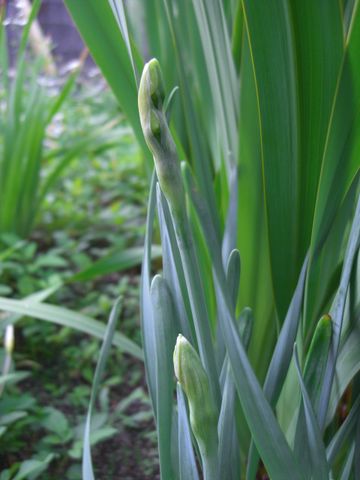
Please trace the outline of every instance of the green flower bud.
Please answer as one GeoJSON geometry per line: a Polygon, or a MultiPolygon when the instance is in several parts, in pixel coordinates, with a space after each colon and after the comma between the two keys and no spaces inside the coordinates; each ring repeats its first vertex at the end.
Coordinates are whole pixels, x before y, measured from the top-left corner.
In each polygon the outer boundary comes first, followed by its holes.
{"type": "Polygon", "coordinates": [[[208,378],[197,353],[184,336],[178,335],[173,357],[175,374],[187,397],[189,406],[191,427],[199,447],[203,462],[212,457],[217,455],[217,447],[218,443],[217,432],[217,413],[213,402],[208,378]]]}
{"type": "Polygon", "coordinates": [[[168,201],[173,214],[176,216],[182,216],[185,202],[185,197],[179,162],[174,141],[170,132],[163,106],[165,96],[161,72],[159,64],[156,59],[152,59],[145,65],[140,82],[138,96],[138,105],[141,125],[146,142],[153,155],[157,175],[161,189],[168,201]]]}

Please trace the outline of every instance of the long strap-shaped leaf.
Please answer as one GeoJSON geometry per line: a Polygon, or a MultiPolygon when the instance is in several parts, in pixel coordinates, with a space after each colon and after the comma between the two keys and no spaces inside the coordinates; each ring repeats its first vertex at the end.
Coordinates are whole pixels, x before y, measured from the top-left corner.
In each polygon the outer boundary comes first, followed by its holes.
{"type": "MultiPolygon", "coordinates": [[[[285,463],[289,461],[288,468],[292,461],[296,463],[281,431],[276,421],[273,413],[264,395],[252,370],[238,335],[231,312],[231,301],[224,272],[221,255],[221,248],[214,230],[206,223],[206,210],[200,194],[196,190],[189,168],[184,166],[185,179],[191,199],[196,207],[209,244],[209,252],[212,259],[217,288],[219,304],[219,322],[226,346],[239,396],[256,444],[260,445],[262,458],[265,464],[269,461],[271,467],[276,468],[275,453],[269,455],[272,446],[283,450],[284,454],[282,458],[285,463]],[[265,440],[267,435],[274,435],[279,437],[279,445],[275,445],[277,441],[269,443],[265,440]],[[257,398],[258,402],[250,400],[252,395],[257,398]],[[266,410],[266,420],[261,418],[266,410]],[[262,422],[269,422],[266,426],[262,422]]],[[[290,334],[295,338],[301,304],[304,281],[307,264],[306,259],[294,299],[289,311],[288,319],[284,327],[284,337],[281,348],[284,348],[286,335],[290,334]]],[[[278,475],[284,475],[285,470],[278,466],[281,470],[276,470],[278,475]]],[[[293,342],[289,348],[288,354],[290,362],[293,342]]],[[[283,368],[286,376],[287,369],[285,360],[283,360],[283,368]]],[[[274,476],[274,478],[287,478],[284,476],[274,476]]],[[[276,387],[280,389],[280,384],[275,382],[276,387]]],[[[275,359],[279,361],[280,357],[275,359]]]]}
{"type": "Polygon", "coordinates": [[[178,415],[178,426],[179,468],[179,480],[198,480],[199,478],[192,443],[190,427],[188,417],[184,395],[180,384],[177,384],[177,393],[178,415]]]}
{"type": "Polygon", "coordinates": [[[178,18],[179,11],[189,10],[189,6],[182,2],[180,7],[170,0],[163,0],[164,7],[167,17],[172,38],[175,48],[175,59],[177,67],[181,97],[185,114],[184,122],[191,145],[193,165],[198,179],[200,188],[207,201],[213,213],[213,217],[212,222],[219,228],[219,221],[216,207],[213,183],[212,180],[212,166],[209,160],[208,146],[204,141],[204,134],[201,121],[199,114],[194,105],[192,92],[190,88],[189,76],[185,67],[187,63],[185,54],[183,50],[183,33],[180,28],[181,24],[178,18]]]}
{"type": "Polygon", "coordinates": [[[294,478],[302,478],[300,471],[284,436],[280,428],[251,367],[235,325],[235,320],[231,312],[231,299],[222,263],[221,248],[217,241],[215,233],[206,229],[208,241],[213,242],[209,251],[212,260],[217,287],[219,304],[219,322],[231,365],[239,397],[256,445],[271,477],[281,480],[287,478],[287,472],[294,471],[294,478]]]}
{"type": "Polygon", "coordinates": [[[292,471],[293,479],[301,479],[302,475],[283,433],[278,424],[270,405],[267,401],[249,362],[229,309],[225,283],[221,281],[221,273],[218,278],[222,298],[221,308],[223,312],[221,326],[224,339],[240,401],[257,448],[270,476],[280,480],[288,479],[288,473],[292,471]]]}
{"type": "Polygon", "coordinates": [[[179,250],[177,244],[171,216],[167,202],[159,187],[157,194],[158,194],[157,205],[161,237],[163,265],[163,271],[164,277],[167,281],[171,289],[179,321],[181,328],[179,332],[189,339],[193,345],[197,348],[197,344],[196,337],[188,294],[182,265],[179,250]]]}
{"type": "Polygon", "coordinates": [[[337,359],[338,357],[345,305],[350,278],[354,260],[360,243],[360,197],[359,195],[355,214],[351,230],[345,255],[340,284],[335,300],[330,311],[330,315],[333,320],[333,333],[329,356],[327,364],[322,387],[320,396],[318,412],[317,413],[321,429],[325,426],[331,391],[334,379],[337,359]]]}
{"type": "Polygon", "coordinates": [[[328,446],[326,451],[328,462],[331,467],[334,462],[336,457],[345,441],[346,441],[351,433],[356,427],[358,420],[360,417],[359,413],[360,411],[360,396],[354,404],[351,409],[346,419],[334,436],[328,446]]]}
{"type": "Polygon", "coordinates": [[[360,106],[360,70],[358,66],[358,53],[360,49],[360,18],[359,1],[356,0],[353,10],[348,34],[345,41],[345,50],[332,105],[332,109],[328,127],[319,184],[317,194],[312,235],[312,253],[321,244],[329,229],[339,206],[360,167],[359,153],[360,145],[359,135],[360,127],[360,118],[358,114],[360,106]]]}
{"type": "Polygon", "coordinates": [[[135,132],[137,138],[147,159],[151,162],[151,157],[145,144],[140,125],[137,108],[137,93],[136,84],[133,71],[133,66],[130,59],[126,41],[126,37],[123,37],[108,1],[88,0],[85,7],[84,3],[77,0],[64,0],[65,4],[73,18],[93,57],[117,98],[121,107],[125,113],[135,132]]]}
{"type": "Polygon", "coordinates": [[[300,190],[301,206],[298,219],[299,251],[300,259],[305,254],[310,242],[314,209],[327,130],[329,120],[344,48],[342,17],[338,0],[317,1],[309,0],[293,0],[288,2],[292,13],[297,66],[297,93],[299,105],[299,119],[298,126],[300,137],[300,190]]]}
{"type": "Polygon", "coordinates": [[[145,368],[148,386],[154,414],[157,415],[156,384],[156,374],[154,362],[155,354],[155,337],[153,313],[151,305],[150,290],[151,260],[151,246],[156,203],[156,175],[154,171],[152,178],[148,204],[148,211],[146,223],[146,232],[144,246],[144,252],[141,277],[140,300],[141,307],[140,312],[142,336],[142,340],[144,351],[145,368]]]}
{"type": "Polygon", "coordinates": [[[295,76],[295,65],[289,7],[287,0],[276,0],[261,2],[261,6],[252,0],[243,0],[244,18],[251,52],[257,97],[261,142],[261,151],[268,229],[271,266],[276,305],[280,318],[284,318],[296,280],[296,248],[297,240],[296,213],[298,209],[298,147],[297,110],[295,76]]]}
{"type": "Polygon", "coordinates": [[[108,324],[105,331],[104,338],[96,368],[93,381],[90,400],[85,425],[83,447],[82,473],[83,479],[90,480],[95,480],[91,454],[91,442],[90,438],[91,426],[91,419],[95,405],[96,397],[100,383],[111,348],[115,331],[116,323],[120,313],[121,305],[120,298],[115,304],[111,312],[108,324]]]}
{"type": "Polygon", "coordinates": [[[128,28],[126,14],[123,0],[108,0],[109,3],[114,13],[115,18],[119,26],[123,39],[125,43],[132,66],[136,83],[138,85],[139,80],[137,71],[133,55],[132,50],[128,28]]]}
{"type": "MultiPolygon", "coordinates": [[[[271,406],[274,407],[277,401],[287,374],[290,363],[292,357],[293,347],[295,341],[299,323],[304,290],[305,281],[309,257],[307,254],[299,278],[298,283],[291,302],[273,354],[267,373],[264,385],[264,393],[271,406]]],[[[247,479],[253,479],[256,474],[259,457],[252,442],[250,448],[247,469],[247,479]]]]}
{"type": "Polygon", "coordinates": [[[230,181],[232,167],[237,158],[237,145],[238,141],[237,126],[237,81],[235,68],[231,53],[230,43],[227,30],[224,26],[224,14],[222,10],[222,6],[220,0],[203,1],[205,0],[195,0],[193,3],[197,18],[205,58],[208,71],[208,76],[210,80],[214,106],[217,114],[219,129],[219,134],[222,142],[223,154],[228,175],[228,180],[230,181]]]}
{"type": "MultiPolygon", "coordinates": [[[[46,321],[63,326],[69,327],[101,339],[104,337],[105,329],[104,324],[85,315],[60,307],[44,303],[36,303],[36,301],[26,300],[16,300],[0,297],[0,310],[40,319],[46,321]]],[[[141,359],[143,358],[142,351],[140,347],[120,333],[115,333],[113,341],[114,345],[118,346],[121,350],[141,359]]]]}
{"type": "Polygon", "coordinates": [[[329,470],[327,462],[326,454],[319,425],[316,418],[300,369],[297,351],[295,345],[294,350],[294,358],[301,390],[304,408],[304,412],[307,434],[308,445],[311,463],[311,478],[318,480],[329,480],[329,470]]]}
{"type": "Polygon", "coordinates": [[[349,336],[341,347],[336,364],[336,371],[335,375],[336,381],[334,382],[329,403],[326,425],[328,425],[336,413],[336,409],[340,399],[351,381],[360,370],[360,350],[359,346],[360,340],[360,332],[355,328],[350,334],[349,336]]]}
{"type": "Polygon", "coordinates": [[[155,357],[153,360],[155,364],[156,386],[157,423],[158,443],[160,463],[161,478],[171,480],[175,478],[172,467],[171,454],[171,438],[172,416],[173,392],[174,388],[172,355],[174,349],[177,331],[177,323],[175,317],[175,312],[173,306],[173,302],[169,288],[165,279],[157,274],[152,281],[150,292],[153,315],[155,339],[155,357]]]}

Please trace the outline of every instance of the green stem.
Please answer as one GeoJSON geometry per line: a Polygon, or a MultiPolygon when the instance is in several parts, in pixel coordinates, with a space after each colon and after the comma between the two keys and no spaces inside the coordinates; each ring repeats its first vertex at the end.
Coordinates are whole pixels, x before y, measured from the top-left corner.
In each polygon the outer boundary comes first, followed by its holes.
{"type": "Polygon", "coordinates": [[[173,218],[175,229],[175,233],[184,270],[185,278],[187,284],[190,303],[194,318],[194,323],[198,344],[200,356],[208,375],[211,379],[210,386],[215,405],[220,408],[221,398],[214,352],[209,324],[209,320],[199,267],[192,237],[191,229],[186,214],[177,215],[170,206],[171,214],[173,218]]]}

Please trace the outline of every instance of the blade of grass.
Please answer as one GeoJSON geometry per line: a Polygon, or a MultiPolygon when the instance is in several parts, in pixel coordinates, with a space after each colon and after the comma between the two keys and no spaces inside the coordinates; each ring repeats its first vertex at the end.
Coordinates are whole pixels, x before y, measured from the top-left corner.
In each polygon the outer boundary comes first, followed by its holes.
{"type": "Polygon", "coordinates": [[[133,55],[132,50],[128,28],[126,15],[123,0],[108,0],[118,24],[124,41],[127,49],[129,58],[131,62],[135,79],[137,87],[139,83],[139,78],[134,59],[133,55]]]}
{"type": "Polygon", "coordinates": [[[156,381],[156,377],[155,366],[153,360],[156,354],[155,349],[155,341],[154,320],[152,312],[150,293],[151,256],[151,245],[153,233],[153,226],[155,214],[156,200],[156,185],[157,181],[155,172],[153,172],[150,189],[148,204],[148,211],[146,223],[146,232],[144,244],[144,251],[141,276],[140,295],[140,311],[142,338],[144,353],[146,377],[153,409],[154,415],[157,416],[156,381]]]}
{"type": "Polygon", "coordinates": [[[121,306],[121,300],[118,298],[111,312],[108,323],[106,327],[102,344],[92,384],[90,401],[88,407],[83,438],[82,474],[84,479],[91,480],[95,479],[92,462],[90,438],[91,424],[91,419],[95,406],[96,398],[100,384],[110,352],[115,332],[116,324],[120,314],[121,306]]]}
{"type": "MultiPolygon", "coordinates": [[[[13,300],[0,297],[0,309],[4,311],[18,314],[51,322],[63,326],[69,327],[101,339],[104,337],[105,328],[104,324],[85,315],[60,307],[44,303],[36,303],[29,300],[13,300]]],[[[121,350],[132,355],[136,358],[143,359],[143,354],[141,348],[129,339],[120,333],[116,333],[114,337],[113,343],[121,350]]]]}
{"type": "Polygon", "coordinates": [[[207,1],[197,0],[192,2],[196,14],[199,31],[207,67],[214,107],[217,113],[216,119],[218,119],[217,124],[222,145],[222,152],[227,171],[228,179],[230,179],[232,169],[238,153],[237,116],[238,118],[237,105],[237,81],[235,68],[231,53],[230,41],[227,30],[224,26],[225,24],[223,11],[221,2],[215,2],[210,5],[207,1]]]}
{"type": "Polygon", "coordinates": [[[294,358],[303,400],[304,412],[307,434],[308,447],[309,449],[311,464],[310,472],[311,478],[322,480],[329,480],[329,470],[327,462],[326,454],[319,426],[301,373],[296,345],[294,347],[294,358]]]}
{"type": "Polygon", "coordinates": [[[178,420],[179,465],[179,480],[199,480],[195,456],[192,444],[190,426],[189,427],[188,415],[184,395],[180,385],[178,382],[177,387],[178,420]]]}
{"type": "Polygon", "coordinates": [[[359,247],[360,237],[360,196],[357,201],[357,204],[346,251],[341,277],[339,289],[329,314],[333,320],[333,333],[329,356],[323,381],[319,403],[318,417],[321,430],[325,426],[330,397],[332,387],[334,379],[337,359],[338,357],[345,305],[354,259],[359,247]]]}
{"type": "MultiPolygon", "coordinates": [[[[106,275],[111,273],[118,272],[129,269],[138,265],[140,265],[143,257],[144,249],[143,247],[132,247],[113,251],[98,260],[93,262],[90,266],[84,269],[67,279],[67,282],[79,282],[91,280],[99,276],[106,275]]],[[[152,260],[161,257],[161,246],[152,246],[151,255],[152,260]]]]}
{"type": "Polygon", "coordinates": [[[352,444],[346,456],[346,457],[341,474],[340,480],[349,480],[350,478],[351,473],[353,465],[354,456],[355,450],[355,446],[356,445],[352,444]]]}
{"type": "MultiPolygon", "coordinates": [[[[278,399],[287,374],[292,356],[293,348],[299,324],[308,262],[308,256],[306,256],[299,278],[298,283],[291,302],[282,328],[277,342],[272,357],[267,373],[264,385],[264,393],[271,406],[274,407],[278,399]]],[[[247,463],[247,480],[255,478],[259,458],[253,443],[250,446],[248,462],[247,463]]]]}
{"type": "Polygon", "coordinates": [[[342,446],[349,437],[356,427],[358,421],[360,409],[360,398],[357,398],[351,409],[344,422],[336,433],[331,440],[326,450],[327,460],[330,466],[332,466],[342,446]]]}
{"type": "Polygon", "coordinates": [[[327,234],[334,217],[336,211],[349,188],[360,166],[358,159],[359,145],[359,133],[360,123],[358,113],[360,102],[360,73],[357,67],[358,57],[358,52],[360,48],[360,27],[359,2],[356,0],[352,15],[350,29],[345,41],[345,48],[341,67],[337,81],[337,86],[334,95],[331,114],[328,125],[325,147],[323,154],[321,171],[317,194],[311,243],[313,253],[327,234]]]}
{"type": "Polygon", "coordinates": [[[172,404],[174,387],[173,362],[172,358],[177,334],[177,324],[170,291],[165,280],[160,275],[156,275],[152,281],[150,289],[151,305],[152,303],[155,334],[155,351],[156,391],[158,445],[159,451],[161,479],[162,478],[171,480],[175,478],[172,466],[171,449],[172,404]]]}
{"type": "Polygon", "coordinates": [[[344,45],[342,20],[338,0],[331,0],[324,2],[318,2],[310,0],[289,2],[292,13],[292,23],[294,30],[295,49],[297,64],[297,75],[299,111],[300,152],[301,157],[300,170],[300,188],[301,208],[298,212],[299,216],[298,222],[299,248],[299,255],[301,259],[309,246],[315,203],[327,128],[336,87],[337,79],[343,56],[344,45]]]}
{"type": "Polygon", "coordinates": [[[351,381],[360,370],[360,351],[359,347],[360,335],[359,331],[355,328],[351,333],[341,348],[337,359],[336,366],[335,380],[332,389],[326,423],[327,426],[335,415],[337,406],[346,389],[349,385],[351,381]]]}

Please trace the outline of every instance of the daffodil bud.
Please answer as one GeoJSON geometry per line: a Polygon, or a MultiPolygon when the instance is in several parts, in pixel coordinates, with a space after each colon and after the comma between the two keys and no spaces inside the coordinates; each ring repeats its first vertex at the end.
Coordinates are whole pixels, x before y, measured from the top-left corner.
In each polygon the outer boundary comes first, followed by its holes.
{"type": "Polygon", "coordinates": [[[151,59],[144,67],[139,87],[138,98],[138,105],[141,125],[146,142],[153,155],[156,171],[160,186],[167,200],[174,215],[180,215],[184,208],[185,201],[185,197],[179,162],[174,141],[170,132],[163,106],[165,98],[164,89],[161,71],[159,63],[156,59],[151,59]]]}
{"type": "Polygon", "coordinates": [[[213,402],[208,378],[197,353],[184,336],[178,335],[173,357],[175,374],[179,383],[187,396],[190,414],[190,422],[193,433],[199,446],[199,448],[204,464],[209,458],[217,456],[217,448],[218,444],[217,431],[217,413],[213,402]]]}

